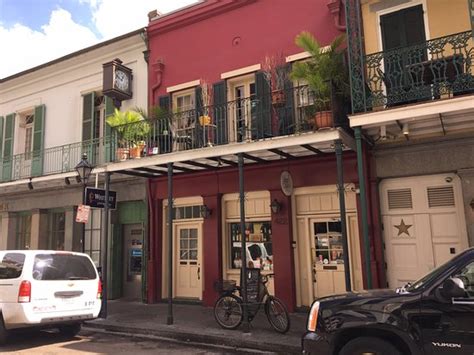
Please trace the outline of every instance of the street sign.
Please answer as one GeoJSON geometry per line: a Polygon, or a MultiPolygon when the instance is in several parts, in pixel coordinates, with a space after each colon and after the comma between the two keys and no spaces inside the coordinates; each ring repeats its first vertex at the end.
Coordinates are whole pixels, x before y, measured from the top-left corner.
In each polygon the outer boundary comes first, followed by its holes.
{"type": "MultiPolygon", "coordinates": [[[[91,207],[98,208],[105,208],[105,190],[103,189],[92,188],[86,187],[86,200],[85,204],[91,207]]],[[[109,203],[108,205],[109,209],[116,209],[116,191],[109,191],[109,203]]]]}
{"type": "Polygon", "coordinates": [[[90,207],[91,206],[83,205],[79,205],[77,211],[76,218],[76,222],[81,223],[87,224],[88,222],[90,207]]]}

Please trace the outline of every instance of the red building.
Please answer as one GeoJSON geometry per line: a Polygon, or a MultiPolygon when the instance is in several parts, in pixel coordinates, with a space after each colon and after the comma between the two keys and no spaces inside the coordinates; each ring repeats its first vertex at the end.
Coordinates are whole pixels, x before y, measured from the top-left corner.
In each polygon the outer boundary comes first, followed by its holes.
{"type": "MultiPolygon", "coordinates": [[[[362,236],[355,142],[341,107],[333,106],[334,122],[330,127],[317,130],[306,112],[312,98],[304,83],[294,81],[287,75],[295,61],[309,57],[295,44],[295,36],[304,30],[312,33],[324,45],[344,31],[337,1],[331,2],[331,10],[326,0],[302,0],[295,2],[280,0],[209,0],[167,15],[151,17],[148,29],[149,53],[149,103],[160,106],[154,126],[156,149],[148,149],[154,156],[131,162],[127,171],[148,178],[150,231],[148,240],[147,285],[148,302],[168,298],[169,265],[172,265],[172,293],[174,298],[202,300],[204,305],[213,305],[218,294],[213,285],[220,279],[239,279],[241,257],[239,155],[243,163],[243,188],[245,192],[245,221],[247,240],[246,258],[250,266],[259,267],[262,273],[275,273],[271,289],[293,311],[298,306],[309,306],[314,298],[345,290],[345,262],[349,261],[352,289],[364,288],[365,268],[364,242],[362,236]],[[272,102],[272,91],[265,75],[265,60],[278,64],[282,82],[278,89],[285,92],[285,101],[272,102]],[[172,246],[170,250],[167,207],[170,191],[173,203],[172,246]],[[338,184],[337,153],[341,159],[339,166],[345,184],[338,184]],[[344,248],[344,238],[347,234],[348,248],[344,248]],[[168,120],[160,120],[164,112],[168,120]]],[[[370,239],[371,279],[373,287],[383,284],[380,237],[377,232],[377,195],[369,159],[364,159],[364,169],[367,183],[368,223],[370,239]]]]}

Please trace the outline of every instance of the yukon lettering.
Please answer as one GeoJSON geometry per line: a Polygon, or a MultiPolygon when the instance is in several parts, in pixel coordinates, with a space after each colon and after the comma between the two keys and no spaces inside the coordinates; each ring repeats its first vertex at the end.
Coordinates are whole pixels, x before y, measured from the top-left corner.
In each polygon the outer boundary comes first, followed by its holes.
{"type": "Polygon", "coordinates": [[[436,347],[440,347],[455,348],[462,348],[462,345],[460,344],[450,343],[446,343],[432,342],[432,345],[436,347]]]}

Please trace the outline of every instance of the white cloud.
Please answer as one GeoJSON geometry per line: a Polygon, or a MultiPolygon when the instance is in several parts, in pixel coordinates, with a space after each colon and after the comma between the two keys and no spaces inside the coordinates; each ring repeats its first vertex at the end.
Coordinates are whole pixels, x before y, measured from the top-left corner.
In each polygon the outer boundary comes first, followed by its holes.
{"type": "Polygon", "coordinates": [[[75,23],[72,19],[71,15],[68,11],[61,9],[52,11],[49,23],[43,26],[41,31],[35,31],[21,24],[16,24],[10,29],[0,26],[0,43],[2,43],[3,53],[0,57],[0,78],[8,76],[54,59],[88,46],[92,45],[98,41],[93,32],[88,28],[75,23]]]}
{"type": "Polygon", "coordinates": [[[2,54],[0,58],[0,78],[6,77],[92,45],[100,41],[106,40],[147,26],[149,12],[156,9],[163,13],[169,12],[181,7],[195,3],[199,0],[77,0],[81,3],[89,4],[92,15],[92,19],[100,38],[95,35],[93,31],[86,27],[74,22],[69,12],[60,8],[52,12],[49,23],[42,26],[42,31],[36,31],[22,24],[15,24],[12,28],[7,28],[0,22],[0,42],[2,46],[2,54]]]}
{"type": "Polygon", "coordinates": [[[163,13],[169,12],[173,10],[196,2],[196,0],[159,0],[155,1],[145,0],[84,0],[90,2],[93,13],[93,19],[97,29],[104,39],[108,39],[129,32],[148,25],[148,13],[156,9],[163,13]]]}

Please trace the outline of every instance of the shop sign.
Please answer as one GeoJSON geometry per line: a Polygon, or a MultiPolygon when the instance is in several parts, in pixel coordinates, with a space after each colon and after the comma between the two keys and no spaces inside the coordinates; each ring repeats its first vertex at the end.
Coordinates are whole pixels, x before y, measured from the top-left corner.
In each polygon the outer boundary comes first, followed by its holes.
{"type": "Polygon", "coordinates": [[[281,190],[285,196],[291,196],[293,193],[293,183],[291,174],[287,171],[282,171],[280,177],[281,190]]]}
{"type": "MultiPolygon", "coordinates": [[[[86,202],[85,204],[91,207],[98,208],[105,208],[105,189],[89,188],[89,186],[86,190],[86,202]]],[[[109,191],[109,209],[116,209],[116,191],[109,191]]]]}
{"type": "Polygon", "coordinates": [[[88,222],[89,214],[90,210],[90,206],[86,205],[79,205],[77,211],[76,218],[76,222],[81,223],[87,224],[88,222]]]}

